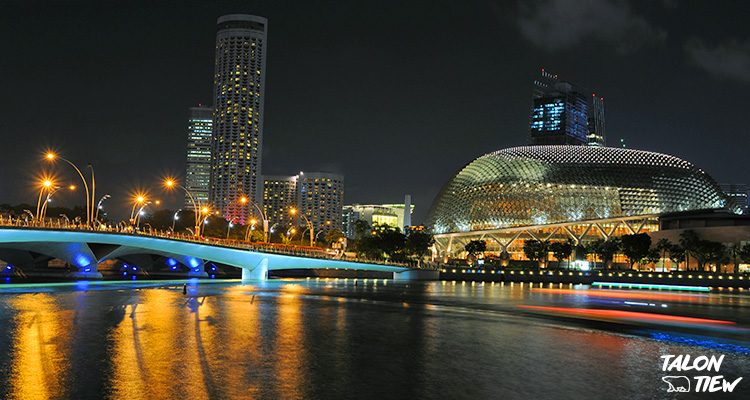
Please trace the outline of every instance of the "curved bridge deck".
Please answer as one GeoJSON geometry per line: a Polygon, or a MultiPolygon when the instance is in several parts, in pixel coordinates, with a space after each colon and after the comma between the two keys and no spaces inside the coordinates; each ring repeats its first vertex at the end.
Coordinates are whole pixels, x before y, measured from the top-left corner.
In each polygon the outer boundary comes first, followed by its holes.
{"type": "Polygon", "coordinates": [[[205,263],[218,263],[243,269],[243,278],[264,279],[270,270],[295,269],[345,269],[390,272],[398,274],[415,270],[417,265],[387,263],[382,261],[341,258],[317,248],[192,237],[159,232],[145,233],[132,233],[113,230],[72,229],[60,227],[10,226],[0,226],[0,259],[15,265],[24,265],[32,263],[41,256],[61,259],[79,270],[81,276],[98,276],[97,265],[103,261],[118,259],[125,260],[147,255],[177,262],[188,268],[191,275],[205,276],[205,263]]]}

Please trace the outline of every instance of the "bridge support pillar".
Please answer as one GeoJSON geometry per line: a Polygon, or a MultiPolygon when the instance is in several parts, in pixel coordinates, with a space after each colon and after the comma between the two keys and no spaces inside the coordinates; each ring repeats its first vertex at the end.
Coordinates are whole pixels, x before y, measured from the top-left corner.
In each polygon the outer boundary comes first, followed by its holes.
{"type": "Polygon", "coordinates": [[[91,265],[89,266],[83,267],[76,271],[70,273],[69,276],[76,279],[102,279],[103,277],[101,273],[97,269],[95,265],[91,265]]]}
{"type": "Polygon", "coordinates": [[[268,258],[264,258],[252,269],[242,268],[242,281],[251,280],[268,280],[268,258]]]}
{"type": "Polygon", "coordinates": [[[439,279],[439,271],[435,270],[408,270],[400,272],[393,272],[393,280],[406,281],[433,281],[439,279]]]}

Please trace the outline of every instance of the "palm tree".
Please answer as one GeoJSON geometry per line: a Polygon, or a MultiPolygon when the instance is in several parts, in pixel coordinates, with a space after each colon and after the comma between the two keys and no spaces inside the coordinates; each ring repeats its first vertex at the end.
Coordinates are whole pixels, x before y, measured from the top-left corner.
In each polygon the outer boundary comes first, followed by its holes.
{"type": "Polygon", "coordinates": [[[666,253],[668,253],[672,245],[672,244],[667,238],[659,239],[655,245],[655,249],[660,253],[660,257],[662,264],[662,271],[666,270],[665,269],[665,263],[666,253]]]}

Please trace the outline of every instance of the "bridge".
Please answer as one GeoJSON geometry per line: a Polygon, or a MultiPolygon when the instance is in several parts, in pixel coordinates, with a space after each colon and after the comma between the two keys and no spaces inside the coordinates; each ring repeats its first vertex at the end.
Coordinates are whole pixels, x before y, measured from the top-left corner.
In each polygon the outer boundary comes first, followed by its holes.
{"type": "Polygon", "coordinates": [[[88,228],[51,227],[47,226],[0,226],[0,259],[12,266],[32,265],[54,259],[62,260],[74,269],[73,276],[77,278],[102,278],[97,266],[108,260],[118,260],[136,265],[140,263],[164,263],[173,270],[188,270],[188,276],[207,277],[206,266],[213,263],[242,268],[242,279],[267,279],[269,271],[289,269],[343,269],[388,272],[392,272],[395,280],[437,279],[437,271],[420,269],[414,265],[393,263],[372,260],[346,259],[312,248],[276,245],[268,243],[260,244],[246,242],[184,236],[161,232],[140,233],[112,230],[95,230],[88,228]]]}

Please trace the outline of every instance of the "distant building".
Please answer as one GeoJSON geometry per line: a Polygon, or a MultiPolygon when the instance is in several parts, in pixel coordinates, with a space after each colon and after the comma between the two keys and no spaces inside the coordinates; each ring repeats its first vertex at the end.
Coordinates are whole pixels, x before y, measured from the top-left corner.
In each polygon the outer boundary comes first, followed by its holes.
{"type": "Polygon", "coordinates": [[[590,100],[588,114],[588,131],[587,144],[591,146],[605,146],[606,141],[605,122],[605,115],[604,98],[593,93],[590,100]]]}
{"type": "Polygon", "coordinates": [[[263,136],[263,119],[266,66],[266,39],[268,24],[266,18],[251,15],[233,14],[219,17],[217,21],[216,48],[214,80],[214,130],[212,146],[212,165],[210,201],[223,215],[227,220],[235,219],[243,223],[247,219],[250,209],[241,204],[240,199],[245,196],[251,197],[256,203],[260,203],[261,169],[261,160],[263,136]]]}
{"type": "Polygon", "coordinates": [[[356,236],[355,227],[354,223],[361,219],[361,214],[354,207],[349,205],[350,206],[343,206],[342,211],[342,226],[341,230],[347,238],[355,238],[356,236]]]}
{"type": "Polygon", "coordinates": [[[263,207],[271,225],[278,224],[287,227],[292,225],[292,218],[289,212],[292,207],[297,207],[297,182],[298,176],[264,176],[263,183],[263,207]]]}
{"type": "MultiPolygon", "coordinates": [[[[325,229],[339,229],[342,225],[342,211],[344,195],[344,176],[336,174],[319,172],[301,172],[297,177],[297,207],[300,213],[306,215],[316,230],[325,229]]],[[[300,218],[299,224],[304,224],[304,221],[300,218]]]]}
{"type": "Polygon", "coordinates": [[[542,69],[540,75],[534,81],[532,101],[532,109],[529,122],[531,141],[533,145],[580,145],[605,146],[605,125],[604,102],[603,97],[592,95],[591,100],[587,99],[582,90],[569,82],[561,81],[558,76],[542,69]]]}
{"type": "Polygon", "coordinates": [[[728,200],[727,208],[732,211],[739,214],[748,214],[748,186],[745,184],[721,184],[720,186],[722,190],[726,195],[728,200]]]}
{"type": "MultiPolygon", "coordinates": [[[[187,160],[185,178],[185,186],[192,194],[197,202],[204,204],[208,202],[209,197],[211,166],[211,156],[212,120],[213,108],[205,107],[191,107],[188,125],[187,160]]],[[[192,209],[192,200],[186,195],[184,206],[187,209],[192,209]]]]}
{"type": "Polygon", "coordinates": [[[345,221],[342,230],[349,238],[354,237],[354,223],[358,220],[363,220],[372,225],[388,226],[402,230],[407,226],[411,226],[410,222],[414,207],[411,203],[410,195],[406,195],[406,199],[411,212],[405,214],[406,204],[355,204],[344,206],[343,211],[345,221]]]}

